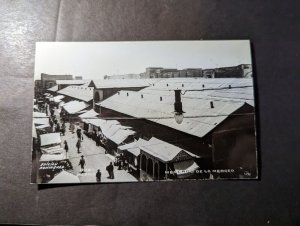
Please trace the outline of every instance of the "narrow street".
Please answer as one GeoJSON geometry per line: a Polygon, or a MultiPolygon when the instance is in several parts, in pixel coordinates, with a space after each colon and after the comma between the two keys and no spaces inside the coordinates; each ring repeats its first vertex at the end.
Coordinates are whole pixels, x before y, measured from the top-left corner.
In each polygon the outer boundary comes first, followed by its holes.
{"type": "MultiPolygon", "coordinates": [[[[114,166],[114,179],[108,179],[108,173],[105,168],[112,162],[112,157],[105,153],[105,149],[100,146],[96,146],[96,143],[90,138],[83,134],[83,139],[81,143],[80,153],[77,153],[76,141],[78,140],[76,132],[72,134],[69,130],[69,123],[66,123],[66,131],[65,136],[61,136],[62,144],[62,148],[65,140],[68,142],[69,149],[67,158],[69,159],[73,166],[74,174],[78,176],[81,182],[86,183],[92,182],[96,182],[96,173],[99,168],[102,174],[101,178],[101,182],[134,182],[138,180],[130,174],[124,170],[118,170],[118,167],[114,166]],[[86,163],[84,173],[81,173],[81,168],[79,164],[80,159],[83,154],[86,163]]],[[[59,113],[56,109],[55,113],[59,119],[59,113]]]]}

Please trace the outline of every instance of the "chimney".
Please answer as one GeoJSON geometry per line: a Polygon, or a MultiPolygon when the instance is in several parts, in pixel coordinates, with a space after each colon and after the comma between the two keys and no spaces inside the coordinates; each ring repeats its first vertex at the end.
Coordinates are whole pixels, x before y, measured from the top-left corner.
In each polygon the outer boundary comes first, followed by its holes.
{"type": "Polygon", "coordinates": [[[203,88],[206,86],[203,84],[202,87],[203,88]]]}
{"type": "Polygon", "coordinates": [[[231,89],[231,85],[229,85],[228,88],[231,89]]]}
{"type": "Polygon", "coordinates": [[[168,86],[168,84],[165,85],[168,86]]]}
{"type": "Polygon", "coordinates": [[[129,96],[129,93],[127,91],[127,96],[129,96]]]}
{"type": "Polygon", "coordinates": [[[184,84],[182,84],[182,87],[184,87],[184,84]]]}
{"type": "Polygon", "coordinates": [[[141,94],[141,98],[143,98],[143,94],[141,94]]]}
{"type": "Polygon", "coordinates": [[[160,97],[160,101],[162,101],[162,97],[160,97]]]}
{"type": "Polygon", "coordinates": [[[213,108],[214,108],[214,104],[213,101],[210,101],[210,107],[213,108]]]}

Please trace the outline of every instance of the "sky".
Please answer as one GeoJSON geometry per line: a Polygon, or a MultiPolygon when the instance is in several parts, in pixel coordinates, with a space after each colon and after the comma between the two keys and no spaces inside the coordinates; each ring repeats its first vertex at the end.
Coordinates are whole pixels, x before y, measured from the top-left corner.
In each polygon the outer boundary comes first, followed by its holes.
{"type": "Polygon", "coordinates": [[[251,64],[250,42],[246,40],[239,40],[235,41],[150,41],[128,42],[38,42],[36,45],[35,68],[34,79],[40,79],[41,73],[60,75],[69,74],[76,76],[81,76],[85,79],[103,79],[103,75],[138,74],[144,72],[146,67],[158,67],[184,69],[185,68],[211,68],[231,66],[235,66],[241,64],[251,64]]]}

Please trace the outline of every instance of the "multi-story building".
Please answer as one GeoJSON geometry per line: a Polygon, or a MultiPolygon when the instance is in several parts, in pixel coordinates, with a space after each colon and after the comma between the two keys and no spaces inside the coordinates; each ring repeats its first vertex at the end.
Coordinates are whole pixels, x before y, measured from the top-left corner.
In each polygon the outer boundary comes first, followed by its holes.
{"type": "Polygon", "coordinates": [[[56,85],[56,80],[72,80],[73,78],[73,76],[71,75],[53,75],[42,73],[41,76],[41,84],[43,89],[48,89],[56,85]]]}

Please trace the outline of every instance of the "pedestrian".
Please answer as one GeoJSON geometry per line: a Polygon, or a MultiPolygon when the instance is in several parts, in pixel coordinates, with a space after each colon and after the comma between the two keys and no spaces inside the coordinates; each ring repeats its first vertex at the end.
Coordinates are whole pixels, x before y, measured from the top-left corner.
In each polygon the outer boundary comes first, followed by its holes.
{"type": "Polygon", "coordinates": [[[57,121],[56,126],[56,132],[61,132],[60,129],[60,125],[57,121]]]}
{"type": "Polygon", "coordinates": [[[79,160],[79,164],[81,167],[81,173],[84,173],[84,166],[86,165],[85,160],[83,155],[82,154],[80,161],[79,160]]]}
{"type": "Polygon", "coordinates": [[[78,138],[77,144],[76,142],[77,152],[80,153],[80,151],[79,151],[81,146],[81,142],[78,138]]]}
{"type": "Polygon", "coordinates": [[[100,133],[99,133],[96,138],[96,146],[100,146],[100,141],[101,137],[100,133]]]}
{"type": "Polygon", "coordinates": [[[107,178],[111,179],[114,179],[114,171],[113,173],[114,168],[112,162],[110,162],[110,163],[106,168],[107,172],[108,170],[109,177],[107,178]]]}
{"type": "Polygon", "coordinates": [[[78,127],[76,131],[78,139],[80,139],[81,141],[82,136],[80,127],[79,129],[78,127]]]}
{"type": "Polygon", "coordinates": [[[101,182],[101,173],[100,169],[98,169],[96,175],[96,180],[97,182],[101,182]]]}
{"type": "Polygon", "coordinates": [[[68,158],[68,151],[69,147],[68,149],[68,144],[66,140],[64,142],[64,148],[66,152],[66,158],[68,158]]]}
{"type": "Polygon", "coordinates": [[[66,126],[64,121],[62,124],[61,131],[63,135],[64,136],[65,136],[66,126]]]}

